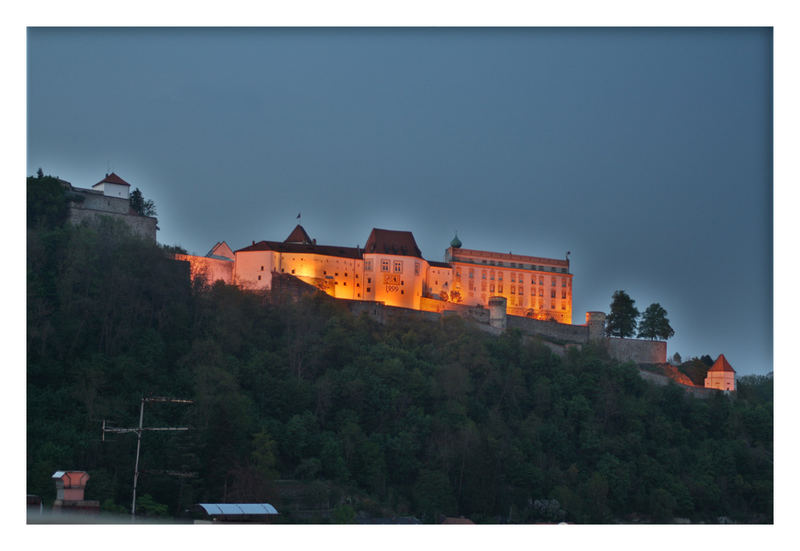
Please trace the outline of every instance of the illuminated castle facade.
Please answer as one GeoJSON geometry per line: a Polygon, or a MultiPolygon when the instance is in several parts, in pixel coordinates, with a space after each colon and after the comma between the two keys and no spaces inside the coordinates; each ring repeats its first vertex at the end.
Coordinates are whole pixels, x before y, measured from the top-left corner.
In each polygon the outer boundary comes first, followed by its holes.
{"type": "Polygon", "coordinates": [[[273,273],[291,275],[339,299],[381,302],[389,306],[440,312],[455,304],[488,307],[490,297],[505,297],[508,314],[569,324],[572,319],[572,277],[568,258],[564,260],[464,249],[457,236],[446,250],[444,263],[424,259],[411,232],[373,228],[363,248],[318,245],[299,224],[283,242],[261,241],[233,252],[225,243],[218,243],[206,256],[176,255],[176,259],[190,261],[192,278],[203,277],[210,283],[220,280],[247,290],[271,290],[273,273]]]}

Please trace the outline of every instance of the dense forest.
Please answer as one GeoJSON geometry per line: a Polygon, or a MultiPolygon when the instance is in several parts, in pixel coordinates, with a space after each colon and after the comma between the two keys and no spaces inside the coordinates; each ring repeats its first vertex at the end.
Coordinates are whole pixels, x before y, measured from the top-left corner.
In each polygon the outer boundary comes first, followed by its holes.
{"type": "Polygon", "coordinates": [[[495,338],[458,319],[445,318],[439,323],[403,318],[382,325],[321,297],[310,296],[295,303],[275,305],[267,297],[220,284],[191,284],[184,265],[171,260],[171,249],[137,239],[109,219],[93,227],[65,225],[64,190],[54,178],[42,177],[28,180],[27,307],[27,488],[49,503],[56,497],[51,474],[58,469],[83,469],[91,475],[86,499],[98,499],[104,511],[129,512],[136,440],[134,434],[101,434],[103,420],[118,427],[136,427],[142,396],[168,396],[193,400],[192,404],[147,403],[144,426],[187,426],[188,432],[147,432],[143,437],[137,505],[138,514],[177,517],[197,502],[271,502],[281,511],[280,522],[355,522],[366,517],[414,516],[427,523],[445,516],[463,516],[480,523],[576,522],[581,523],[692,521],[770,523],[773,518],[773,418],[772,377],[742,377],[735,398],[719,393],[708,399],[692,398],[676,385],[660,387],[644,382],[633,364],[619,364],[590,346],[560,358],[542,344],[511,331],[495,338]],[[176,477],[167,471],[194,474],[176,477]]]}

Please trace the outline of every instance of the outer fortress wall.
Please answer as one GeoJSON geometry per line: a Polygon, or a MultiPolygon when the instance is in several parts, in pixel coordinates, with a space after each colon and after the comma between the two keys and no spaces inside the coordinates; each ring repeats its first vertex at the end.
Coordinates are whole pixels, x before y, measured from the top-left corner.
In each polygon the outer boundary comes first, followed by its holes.
{"type": "Polygon", "coordinates": [[[175,254],[175,259],[178,260],[188,261],[191,265],[191,277],[194,281],[197,277],[202,277],[209,285],[221,279],[226,284],[233,284],[233,272],[234,262],[232,261],[200,256],[179,254],[175,254]]]}
{"type": "Polygon", "coordinates": [[[632,339],[616,338],[611,337],[605,340],[607,351],[611,357],[623,361],[631,361],[638,364],[661,364],[666,363],[667,349],[665,341],[656,341],[632,339]]]}
{"type": "Polygon", "coordinates": [[[123,213],[94,210],[75,206],[70,206],[68,215],[70,222],[76,225],[86,222],[90,224],[96,222],[98,218],[104,216],[109,217],[123,221],[130,229],[133,234],[149,240],[156,241],[157,219],[153,217],[148,217],[123,213]]]}
{"type": "Polygon", "coordinates": [[[499,334],[505,329],[515,329],[526,335],[561,341],[566,344],[583,344],[593,340],[599,340],[605,347],[611,357],[620,361],[631,361],[638,364],[666,364],[666,342],[623,338],[608,338],[601,335],[605,315],[600,312],[587,312],[587,325],[573,325],[514,316],[505,316],[504,320],[497,319],[502,313],[505,300],[499,301],[493,312],[486,308],[458,305],[447,303],[443,312],[420,310],[389,306],[379,302],[364,300],[335,299],[291,275],[273,273],[272,301],[280,302],[287,299],[296,301],[302,294],[319,292],[325,297],[344,304],[356,315],[364,313],[381,323],[394,319],[409,317],[431,321],[438,321],[445,315],[458,315],[478,323],[478,327],[494,334],[499,334]]]}
{"type": "Polygon", "coordinates": [[[573,343],[584,343],[588,342],[588,328],[584,326],[564,324],[552,321],[545,321],[515,316],[508,316],[506,324],[508,329],[517,329],[524,334],[536,335],[573,343]]]}

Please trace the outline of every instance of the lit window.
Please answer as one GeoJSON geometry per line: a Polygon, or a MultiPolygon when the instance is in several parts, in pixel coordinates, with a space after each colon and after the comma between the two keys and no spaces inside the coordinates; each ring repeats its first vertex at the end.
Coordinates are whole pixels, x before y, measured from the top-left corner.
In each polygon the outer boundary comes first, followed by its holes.
{"type": "Polygon", "coordinates": [[[381,271],[384,272],[389,272],[389,260],[387,259],[382,259],[381,262],[381,271]]]}
{"type": "Polygon", "coordinates": [[[396,273],[402,273],[402,262],[400,261],[394,261],[393,266],[395,274],[396,273]]]}

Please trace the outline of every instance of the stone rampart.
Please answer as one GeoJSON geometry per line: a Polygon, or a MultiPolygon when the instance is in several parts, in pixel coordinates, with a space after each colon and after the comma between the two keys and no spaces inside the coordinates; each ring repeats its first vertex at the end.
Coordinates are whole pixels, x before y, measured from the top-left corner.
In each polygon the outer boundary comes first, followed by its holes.
{"type": "Polygon", "coordinates": [[[232,284],[233,280],[233,272],[234,262],[215,258],[180,254],[175,254],[176,260],[183,260],[189,262],[191,266],[191,279],[203,278],[208,285],[220,280],[227,284],[232,284]]]}
{"type": "Polygon", "coordinates": [[[531,334],[567,342],[580,343],[584,343],[588,342],[588,328],[584,326],[564,324],[552,321],[548,321],[538,320],[516,316],[507,316],[507,328],[512,329],[516,329],[525,334],[531,334]]]}
{"type": "Polygon", "coordinates": [[[120,220],[128,226],[133,234],[156,242],[157,218],[136,215],[87,209],[80,206],[71,205],[69,209],[69,221],[77,226],[83,223],[93,224],[98,221],[99,217],[105,216],[120,220]]]}
{"type": "Polygon", "coordinates": [[[696,397],[701,398],[707,398],[713,395],[716,390],[692,385],[688,385],[677,382],[672,378],[666,375],[644,370],[645,369],[639,369],[639,373],[642,379],[651,383],[661,386],[665,386],[671,383],[671,382],[679,385],[679,387],[696,397]]]}
{"type": "MultiPolygon", "coordinates": [[[[273,272],[272,300],[279,302],[298,299],[302,294],[317,293],[347,306],[350,311],[357,315],[364,313],[381,324],[394,319],[412,318],[438,322],[444,316],[456,315],[474,322],[479,329],[497,335],[502,333],[504,329],[490,323],[490,309],[455,304],[432,300],[422,304],[430,310],[419,310],[385,305],[381,302],[361,300],[336,299],[291,275],[273,272]]],[[[557,341],[546,345],[557,354],[563,355],[566,349],[588,343],[592,324],[582,325],[574,325],[514,316],[506,316],[506,328],[518,330],[525,336],[557,341]]],[[[645,340],[603,337],[599,339],[611,358],[621,361],[630,361],[637,364],[666,364],[666,342],[645,340]]]]}
{"type": "Polygon", "coordinates": [[[610,357],[622,361],[631,361],[638,364],[662,364],[666,363],[666,341],[654,341],[611,337],[603,341],[610,357]]]}

